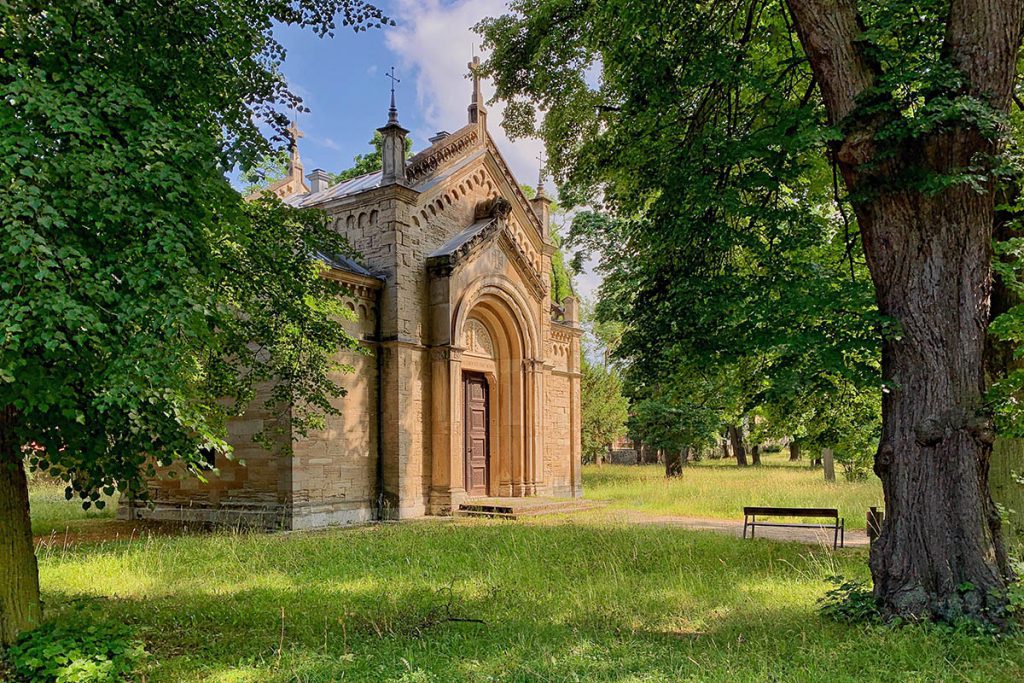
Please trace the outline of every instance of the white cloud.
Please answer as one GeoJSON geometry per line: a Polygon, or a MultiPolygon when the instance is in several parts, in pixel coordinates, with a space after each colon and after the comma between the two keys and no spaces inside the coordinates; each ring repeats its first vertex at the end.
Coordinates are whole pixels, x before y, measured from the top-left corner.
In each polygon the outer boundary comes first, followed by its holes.
{"type": "MultiPolygon", "coordinates": [[[[398,0],[395,15],[400,18],[399,26],[386,33],[386,45],[401,59],[401,67],[415,84],[416,104],[430,129],[413,131],[418,143],[425,144],[426,139],[439,130],[453,131],[465,125],[472,87],[466,76],[474,48],[479,55],[480,36],[472,31],[472,26],[487,16],[495,16],[505,11],[505,0],[460,0],[445,4],[438,0],[398,0]]],[[[510,141],[500,126],[504,109],[500,103],[488,107],[488,129],[520,182],[535,183],[538,163],[536,158],[543,148],[539,140],[510,141]]],[[[489,96],[489,84],[484,83],[484,97],[489,96]]]]}
{"type": "Polygon", "coordinates": [[[315,140],[327,148],[336,151],[342,151],[342,148],[336,141],[329,137],[324,138],[315,140]]]}
{"type": "MultiPolygon", "coordinates": [[[[427,139],[439,130],[455,131],[466,123],[472,88],[468,77],[468,63],[475,52],[480,55],[480,37],[471,28],[485,17],[499,15],[506,10],[505,0],[456,0],[452,2],[437,0],[396,0],[395,16],[400,17],[399,26],[386,32],[386,46],[400,58],[400,67],[406,74],[405,82],[415,84],[416,105],[429,129],[413,131],[418,148],[425,145],[427,139]]],[[[488,129],[516,177],[522,182],[532,185],[537,182],[538,158],[544,145],[536,139],[510,140],[501,127],[504,104],[488,105],[488,129]]],[[[575,278],[577,293],[592,298],[602,278],[594,271],[595,260],[588,259],[583,273],[575,278]]],[[[485,81],[484,94],[487,98],[492,90],[485,81]]]]}

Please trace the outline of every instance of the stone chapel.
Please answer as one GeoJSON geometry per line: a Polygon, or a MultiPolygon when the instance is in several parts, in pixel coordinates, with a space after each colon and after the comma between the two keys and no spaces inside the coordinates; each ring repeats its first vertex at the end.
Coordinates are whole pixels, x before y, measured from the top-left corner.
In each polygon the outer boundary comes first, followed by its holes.
{"type": "Polygon", "coordinates": [[[150,483],[154,507],[123,506],[122,515],[227,522],[296,529],[381,519],[453,514],[461,505],[484,499],[527,497],[577,498],[581,497],[580,336],[577,301],[569,297],[559,307],[551,299],[551,256],[555,248],[549,233],[550,201],[542,189],[529,201],[490,137],[476,58],[467,124],[453,133],[439,132],[425,150],[405,159],[406,130],[399,123],[393,92],[388,121],[379,130],[384,140],[381,170],[332,185],[323,169],[303,174],[295,127],[288,175],[268,188],[291,206],[322,208],[361,258],[323,257],[330,268],[325,275],[348,285],[347,303],[357,320],[340,322],[360,340],[366,353],[343,352],[338,359],[355,370],[335,377],[347,391],[323,430],[294,441],[290,458],[258,445],[251,436],[273,425],[289,440],[288,411],[264,411],[259,396],[247,413],[229,423],[229,436],[236,458],[217,457],[207,482],[162,472],[150,483]]]}

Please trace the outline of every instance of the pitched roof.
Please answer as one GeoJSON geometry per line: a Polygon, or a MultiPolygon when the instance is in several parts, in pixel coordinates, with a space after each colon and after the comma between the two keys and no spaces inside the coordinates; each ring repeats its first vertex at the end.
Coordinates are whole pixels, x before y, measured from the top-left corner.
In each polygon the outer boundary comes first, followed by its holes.
{"type": "Polygon", "coordinates": [[[343,254],[328,255],[318,252],[315,256],[332,268],[353,273],[363,276],[378,279],[382,279],[361,265],[353,259],[343,254]]]}

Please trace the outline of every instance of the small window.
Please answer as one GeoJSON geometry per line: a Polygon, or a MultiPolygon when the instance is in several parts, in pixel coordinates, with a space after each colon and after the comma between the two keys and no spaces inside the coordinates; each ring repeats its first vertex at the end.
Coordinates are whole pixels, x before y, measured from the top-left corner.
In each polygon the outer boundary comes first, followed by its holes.
{"type": "Polygon", "coordinates": [[[216,469],[216,452],[213,448],[204,447],[200,449],[200,454],[203,460],[210,469],[216,469]]]}

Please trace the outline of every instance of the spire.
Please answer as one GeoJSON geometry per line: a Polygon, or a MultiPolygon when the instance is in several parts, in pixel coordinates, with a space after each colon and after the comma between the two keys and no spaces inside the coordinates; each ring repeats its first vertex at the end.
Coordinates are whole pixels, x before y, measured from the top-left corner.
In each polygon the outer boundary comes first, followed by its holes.
{"type": "Polygon", "coordinates": [[[550,208],[552,201],[547,195],[544,188],[545,170],[545,163],[543,151],[537,157],[539,164],[538,179],[536,195],[530,202],[537,216],[543,227],[545,237],[548,233],[550,228],[550,208]]]}
{"type": "Polygon", "coordinates": [[[291,177],[301,177],[303,168],[298,148],[298,140],[304,137],[304,133],[297,127],[297,117],[293,114],[292,124],[285,130],[289,137],[289,154],[288,175],[291,177]]]}
{"type": "Polygon", "coordinates": [[[539,163],[537,189],[536,194],[536,198],[547,197],[545,190],[545,159],[543,151],[536,157],[539,163]]]}
{"type": "Polygon", "coordinates": [[[480,58],[474,55],[468,66],[470,72],[470,76],[473,80],[473,90],[471,102],[468,108],[468,123],[480,123],[486,126],[486,110],[481,90],[481,65],[480,58]]]}
{"type": "Polygon", "coordinates": [[[390,96],[391,94],[388,122],[389,125],[393,124],[398,125],[398,115],[395,97],[395,84],[402,82],[395,75],[395,69],[393,65],[389,71],[385,72],[385,76],[391,80],[390,96]]]}
{"type": "Polygon", "coordinates": [[[391,97],[387,123],[382,127],[377,129],[381,134],[383,139],[382,150],[382,185],[395,184],[404,184],[406,180],[405,139],[408,131],[399,124],[395,96],[395,85],[401,81],[395,75],[395,70],[392,66],[385,74],[391,81],[391,97]]]}

